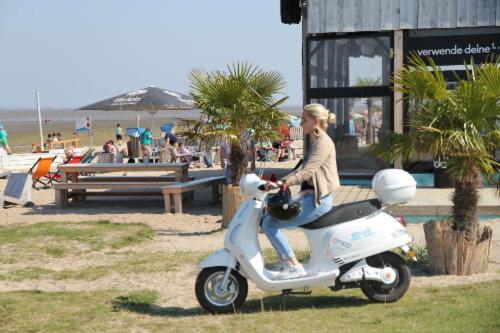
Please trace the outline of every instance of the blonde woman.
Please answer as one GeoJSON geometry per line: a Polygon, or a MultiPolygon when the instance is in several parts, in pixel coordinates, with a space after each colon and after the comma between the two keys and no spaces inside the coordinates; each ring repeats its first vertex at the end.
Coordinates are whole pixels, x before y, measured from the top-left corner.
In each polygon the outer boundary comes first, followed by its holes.
{"type": "MultiPolygon", "coordinates": [[[[336,162],[336,155],[334,143],[326,132],[329,123],[335,122],[335,115],[330,113],[322,104],[309,104],[304,107],[302,114],[301,125],[305,134],[309,134],[312,140],[310,147],[299,167],[281,180],[286,186],[301,185],[301,194],[300,198],[301,208],[297,216],[284,221],[268,215],[263,218],[262,228],[280,257],[279,271],[275,276],[280,279],[288,279],[301,277],[306,275],[304,268],[298,261],[285,236],[281,230],[283,228],[297,227],[314,221],[331,210],[333,206],[332,192],[340,186],[336,162]]],[[[278,188],[277,184],[268,182],[268,188],[278,188]]]]}

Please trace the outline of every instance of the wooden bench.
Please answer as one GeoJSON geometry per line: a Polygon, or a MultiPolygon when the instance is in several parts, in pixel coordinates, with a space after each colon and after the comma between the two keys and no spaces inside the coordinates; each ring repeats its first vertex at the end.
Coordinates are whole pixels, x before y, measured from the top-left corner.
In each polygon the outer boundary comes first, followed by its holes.
{"type": "Polygon", "coordinates": [[[207,187],[212,186],[212,200],[215,204],[219,199],[219,185],[224,183],[226,177],[222,176],[217,177],[212,177],[186,182],[171,184],[167,186],[162,187],[162,192],[164,196],[165,204],[165,209],[167,213],[172,212],[172,207],[174,213],[182,213],[182,193],[188,192],[207,187]]]}
{"type": "MultiPolygon", "coordinates": [[[[118,182],[160,182],[158,183],[165,182],[177,182],[174,176],[80,176],[79,179],[80,182],[101,182],[105,183],[118,182]]],[[[190,175],[187,179],[191,181],[196,178],[190,175]]]]}
{"type": "Polygon", "coordinates": [[[67,205],[69,198],[73,198],[77,202],[79,197],[94,196],[162,196],[162,188],[167,185],[178,184],[164,181],[163,182],[84,182],[64,183],[54,184],[55,194],[55,201],[56,207],[61,208],[65,207],[67,205]],[[122,190],[120,191],[90,192],[86,190],[122,190]],[[131,189],[136,191],[123,191],[126,190],[131,190],[131,189]]]}

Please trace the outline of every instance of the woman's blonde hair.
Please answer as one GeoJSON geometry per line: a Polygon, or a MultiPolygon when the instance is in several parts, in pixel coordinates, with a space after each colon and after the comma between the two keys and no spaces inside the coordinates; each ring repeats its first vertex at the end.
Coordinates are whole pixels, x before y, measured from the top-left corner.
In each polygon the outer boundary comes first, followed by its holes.
{"type": "Polygon", "coordinates": [[[329,123],[335,123],[336,121],[336,117],[334,113],[330,113],[328,109],[325,108],[322,104],[315,103],[311,104],[305,105],[303,109],[309,117],[320,120],[320,125],[324,131],[325,130],[327,129],[329,123]]]}

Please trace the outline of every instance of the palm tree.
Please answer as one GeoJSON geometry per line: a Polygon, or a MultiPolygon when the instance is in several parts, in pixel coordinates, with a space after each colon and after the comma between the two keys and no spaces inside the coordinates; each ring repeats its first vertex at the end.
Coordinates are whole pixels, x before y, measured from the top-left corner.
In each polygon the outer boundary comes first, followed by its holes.
{"type": "Polygon", "coordinates": [[[188,75],[191,82],[191,93],[196,105],[202,112],[208,120],[203,126],[203,136],[229,139],[231,146],[231,161],[233,180],[233,184],[237,184],[245,171],[247,161],[243,156],[245,149],[245,140],[242,140],[242,136],[248,136],[246,141],[252,140],[257,142],[279,138],[279,125],[285,121],[285,115],[276,108],[289,97],[275,98],[276,94],[281,94],[286,85],[283,76],[275,71],[266,72],[248,63],[238,63],[227,66],[227,71],[215,71],[210,73],[199,69],[192,70],[188,75]]]}
{"type": "Polygon", "coordinates": [[[500,131],[499,127],[500,115],[500,57],[478,67],[472,63],[465,80],[460,80],[454,89],[448,91],[444,75],[431,58],[424,60],[414,54],[409,57],[409,64],[395,74],[393,79],[395,90],[405,93],[410,110],[409,131],[403,134],[392,133],[384,138],[382,142],[374,146],[375,156],[393,161],[401,155],[405,160],[420,155],[431,155],[436,159],[447,159],[447,172],[454,182],[453,207],[453,218],[449,231],[442,225],[426,224],[426,237],[429,247],[435,238],[436,254],[446,252],[441,262],[436,257],[434,267],[439,273],[458,274],[469,274],[487,269],[487,256],[492,230],[479,231],[479,224],[476,214],[478,199],[477,185],[481,175],[494,184],[498,193],[499,183],[493,179],[500,165],[493,157],[493,150],[500,145],[500,131]],[[484,264],[477,264],[479,259],[484,264]]]}
{"type": "MultiPolygon", "coordinates": [[[[230,158],[231,164],[232,184],[236,186],[246,170],[248,162],[246,151],[250,142],[258,142],[279,139],[279,126],[286,120],[286,115],[277,109],[288,97],[275,98],[277,94],[282,94],[286,85],[283,76],[275,71],[264,71],[248,63],[238,63],[227,66],[227,71],[218,71],[208,72],[198,69],[193,70],[188,74],[191,82],[191,93],[197,107],[202,110],[205,121],[201,126],[204,139],[220,139],[229,140],[231,147],[231,153],[230,158]]],[[[234,213],[240,200],[231,198],[229,208],[224,207],[224,224],[227,224],[234,213]]],[[[239,192],[233,191],[231,195],[237,196],[239,192]]]]}

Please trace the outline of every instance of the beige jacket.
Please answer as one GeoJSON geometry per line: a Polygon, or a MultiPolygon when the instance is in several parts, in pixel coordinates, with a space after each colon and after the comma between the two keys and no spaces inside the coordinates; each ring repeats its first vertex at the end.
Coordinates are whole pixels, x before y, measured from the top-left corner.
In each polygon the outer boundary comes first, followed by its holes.
{"type": "Polygon", "coordinates": [[[334,190],[340,187],[339,177],[337,171],[335,146],[333,142],[326,132],[321,131],[320,137],[313,141],[307,153],[301,166],[294,172],[284,177],[288,186],[299,185],[306,181],[315,188],[315,199],[316,205],[320,205],[320,199],[326,195],[332,194],[334,190]]]}

